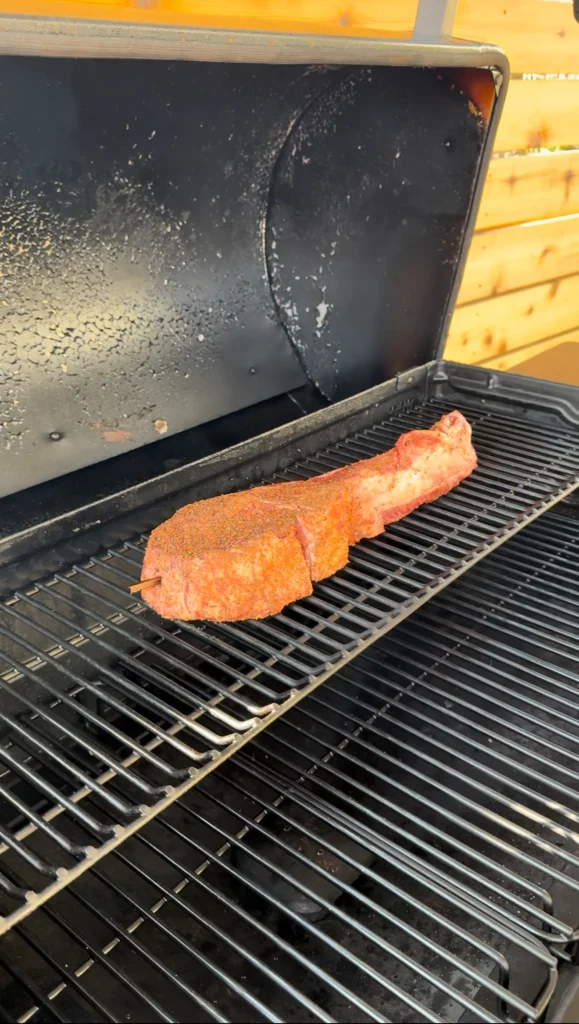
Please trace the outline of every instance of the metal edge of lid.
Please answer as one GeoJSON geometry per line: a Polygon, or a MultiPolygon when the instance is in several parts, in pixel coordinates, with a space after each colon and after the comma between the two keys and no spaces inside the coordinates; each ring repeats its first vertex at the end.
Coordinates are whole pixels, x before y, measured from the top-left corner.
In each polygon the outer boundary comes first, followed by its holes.
{"type": "Polygon", "coordinates": [[[0,14],[0,50],[1,54],[149,59],[172,59],[231,62],[290,63],[398,64],[419,66],[482,67],[495,66],[508,77],[508,61],[503,51],[497,46],[447,38],[434,38],[420,34],[401,38],[262,31],[121,22],[109,22],[87,19],[0,14]]]}

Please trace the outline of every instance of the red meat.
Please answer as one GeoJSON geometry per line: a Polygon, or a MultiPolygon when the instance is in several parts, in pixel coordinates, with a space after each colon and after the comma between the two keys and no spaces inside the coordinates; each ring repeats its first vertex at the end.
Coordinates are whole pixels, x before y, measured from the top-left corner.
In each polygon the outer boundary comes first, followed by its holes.
{"type": "Polygon", "coordinates": [[[151,533],[141,573],[144,580],[158,577],[160,582],[144,591],[144,597],[157,612],[167,618],[225,621],[274,615],[286,605],[313,592],[311,582],[325,578],[347,564],[349,543],[380,534],[384,525],[401,518],[421,504],[441,496],[470,474],[476,465],[476,455],[471,444],[471,427],[459,411],[444,416],[429,430],[416,430],[401,436],[391,451],[311,480],[264,486],[187,505],[151,533]]]}

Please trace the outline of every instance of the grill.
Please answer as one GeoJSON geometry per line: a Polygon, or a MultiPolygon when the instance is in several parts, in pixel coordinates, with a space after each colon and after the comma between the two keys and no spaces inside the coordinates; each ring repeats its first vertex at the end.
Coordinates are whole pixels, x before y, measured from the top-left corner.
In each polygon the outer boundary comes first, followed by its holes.
{"type": "Polygon", "coordinates": [[[579,694],[579,503],[579,390],[441,360],[508,77],[507,59],[494,46],[452,42],[447,5],[422,0],[412,40],[318,38],[137,26],[0,16],[0,283],[3,324],[0,346],[0,1020],[37,1023],[112,1021],[543,1022],[578,1018],[573,1002],[579,921],[579,694]],[[307,479],[390,449],[402,432],[427,427],[455,408],[470,420],[480,466],[460,487],[351,549],[347,567],[316,585],[313,594],[266,620],[219,624],[160,620],[128,587],[139,578],[149,531],[186,503],[275,480],[307,479]]]}
{"type": "MultiPolygon", "coordinates": [[[[313,693],[86,874],[0,940],[0,966],[5,975],[4,1011],[14,1020],[325,1020],[532,1021],[540,1019],[578,934],[579,862],[576,852],[578,732],[578,643],[579,521],[569,514],[549,513],[513,539],[313,693]]],[[[92,793],[84,803],[86,811],[96,811],[92,793]]]]}
{"type": "MultiPolygon", "coordinates": [[[[143,538],[130,541],[15,594],[2,605],[0,633],[5,670],[0,686],[14,710],[0,712],[5,731],[0,750],[4,772],[0,787],[9,812],[0,830],[5,862],[11,864],[10,877],[0,873],[2,926],[5,930],[111,850],[349,660],[355,657],[486,553],[577,486],[579,475],[579,441],[576,435],[518,422],[496,413],[468,409],[481,465],[474,475],[452,494],[393,526],[382,538],[357,545],[345,570],[316,586],[315,594],[265,622],[161,625],[142,603],[127,595],[127,584],[139,575],[143,538]],[[526,454],[529,435],[533,440],[533,456],[526,454]]],[[[290,468],[283,478],[313,475],[389,448],[400,433],[415,424],[429,426],[445,408],[433,401],[402,412],[290,468]]]]}

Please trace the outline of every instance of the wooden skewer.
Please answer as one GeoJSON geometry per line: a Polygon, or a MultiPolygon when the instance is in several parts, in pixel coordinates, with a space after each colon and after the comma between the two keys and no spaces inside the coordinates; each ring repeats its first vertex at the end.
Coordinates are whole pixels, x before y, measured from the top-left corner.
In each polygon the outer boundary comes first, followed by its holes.
{"type": "Polygon", "coordinates": [[[161,576],[157,576],[146,580],[142,580],[129,586],[129,592],[132,594],[140,593],[140,592],[153,586],[161,582],[161,576]]]}

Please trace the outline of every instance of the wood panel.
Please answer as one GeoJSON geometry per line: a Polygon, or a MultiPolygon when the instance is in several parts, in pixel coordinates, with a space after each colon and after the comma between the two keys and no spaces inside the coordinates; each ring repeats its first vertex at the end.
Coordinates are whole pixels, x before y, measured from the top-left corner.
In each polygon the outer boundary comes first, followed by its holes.
{"type": "Polygon", "coordinates": [[[2,13],[128,21],[132,22],[189,24],[234,29],[255,29],[349,35],[407,35],[412,29],[418,0],[286,0],[0,0],[0,9],[2,13]]]}
{"type": "Polygon", "coordinates": [[[579,212],[579,149],[572,151],[563,151],[541,155],[532,154],[492,158],[490,164],[477,221],[477,229],[484,229],[579,212]]]}
{"type": "MultiPolygon", "coordinates": [[[[495,142],[495,152],[523,150],[541,147],[579,146],[579,79],[515,79],[510,83],[495,142]]],[[[579,70],[579,40],[577,66],[579,70]]]]}
{"type": "Polygon", "coordinates": [[[485,4],[479,0],[459,0],[454,32],[457,37],[495,43],[507,53],[513,73],[576,73],[578,69],[579,24],[574,19],[572,3],[548,2],[540,0],[488,0],[485,4]]]}
{"type": "MultiPolygon", "coordinates": [[[[402,34],[412,29],[417,0],[0,0],[0,12],[15,14],[34,14],[153,22],[207,25],[232,28],[258,28],[356,35],[402,34]]],[[[561,3],[529,0],[459,0],[454,32],[456,37],[495,43],[502,47],[509,57],[513,72],[576,72],[579,41],[579,26],[574,20],[571,2],[561,3]]]]}
{"type": "Polygon", "coordinates": [[[479,364],[490,369],[516,371],[516,367],[521,363],[560,345],[566,342],[572,342],[577,343],[577,360],[579,360],[579,327],[574,330],[541,341],[529,346],[486,360],[479,364]]]}
{"type": "Polygon", "coordinates": [[[550,336],[579,327],[579,273],[568,277],[459,307],[455,310],[450,327],[445,350],[446,358],[468,363],[477,363],[536,342],[550,336]]]}
{"type": "Polygon", "coordinates": [[[524,224],[474,233],[457,303],[460,305],[571,274],[579,273],[579,213],[565,217],[529,222],[524,224]]]}

